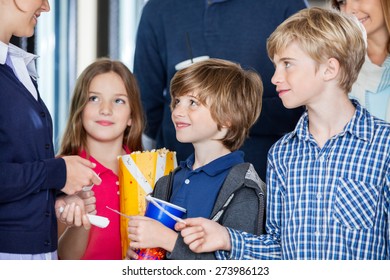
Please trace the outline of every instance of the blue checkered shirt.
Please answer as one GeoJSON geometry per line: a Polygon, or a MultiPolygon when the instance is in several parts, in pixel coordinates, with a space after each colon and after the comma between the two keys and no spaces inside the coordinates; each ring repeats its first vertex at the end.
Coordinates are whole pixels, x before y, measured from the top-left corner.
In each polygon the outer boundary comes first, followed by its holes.
{"type": "Polygon", "coordinates": [[[257,236],[228,228],[233,249],[229,252],[217,251],[215,256],[220,259],[390,259],[390,124],[373,117],[355,101],[356,111],[352,119],[342,132],[328,140],[322,148],[318,146],[308,129],[308,114],[304,113],[293,132],[286,135],[271,148],[268,158],[267,183],[268,188],[267,199],[267,208],[266,235],[257,236]]]}

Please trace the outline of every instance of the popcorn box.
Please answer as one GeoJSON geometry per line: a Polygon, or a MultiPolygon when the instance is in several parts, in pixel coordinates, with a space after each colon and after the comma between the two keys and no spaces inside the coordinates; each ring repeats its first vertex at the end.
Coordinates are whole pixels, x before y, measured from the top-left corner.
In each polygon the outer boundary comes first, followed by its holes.
{"type": "MultiPolygon", "coordinates": [[[[163,149],[141,152],[134,152],[128,155],[118,157],[119,163],[119,173],[120,211],[124,214],[129,216],[138,215],[144,215],[146,208],[146,203],[145,196],[152,192],[155,184],[160,177],[167,175],[177,166],[176,153],[163,148],[163,149]]],[[[120,219],[120,226],[122,250],[122,258],[125,258],[129,242],[127,230],[128,224],[128,218],[121,216],[120,219]]]]}

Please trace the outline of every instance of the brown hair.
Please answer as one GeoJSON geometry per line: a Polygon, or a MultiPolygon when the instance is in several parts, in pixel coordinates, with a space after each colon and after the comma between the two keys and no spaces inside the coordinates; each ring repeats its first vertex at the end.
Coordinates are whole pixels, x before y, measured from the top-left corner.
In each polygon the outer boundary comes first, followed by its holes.
{"type": "MultiPolygon", "coordinates": [[[[387,30],[390,35],[390,4],[389,2],[390,0],[380,0],[382,9],[382,11],[387,29],[387,30]]],[[[330,2],[332,7],[338,10],[340,10],[341,7],[340,6],[339,0],[331,0],[330,2]]],[[[390,52],[390,40],[388,40],[387,45],[387,50],[389,54],[390,52]]]]}
{"type": "Polygon", "coordinates": [[[248,135],[250,127],[254,124],[260,115],[262,103],[263,85],[260,76],[255,72],[251,70],[243,70],[239,64],[219,59],[210,59],[205,61],[199,62],[177,72],[171,81],[170,90],[172,100],[171,109],[173,109],[175,104],[175,98],[191,93],[195,93],[198,100],[209,109],[213,119],[217,124],[219,130],[224,126],[228,126],[228,131],[225,137],[221,141],[225,147],[232,151],[239,149],[248,135]]]}
{"type": "Polygon", "coordinates": [[[366,50],[362,32],[354,18],[335,10],[314,7],[302,10],[287,19],[272,33],[267,42],[267,48],[269,57],[273,60],[274,55],[284,50],[291,42],[297,42],[303,50],[315,61],[319,64],[330,58],[334,58],[338,60],[341,68],[339,82],[340,87],[346,92],[350,92],[353,84],[356,80],[359,72],[364,62],[366,50]]]}
{"type": "Polygon", "coordinates": [[[97,75],[106,73],[113,72],[120,76],[125,86],[130,103],[130,109],[131,113],[132,125],[125,130],[124,135],[123,144],[127,146],[131,151],[142,150],[141,138],[144,127],[144,115],[140,99],[140,95],[138,85],[134,76],[126,66],[121,61],[115,61],[105,58],[101,58],[89,65],[81,74],[77,80],[74,90],[70,108],[69,117],[63,137],[60,149],[60,155],[75,155],[79,153],[80,149],[84,149],[88,152],[86,144],[86,138],[87,134],[82,124],[82,113],[88,101],[88,95],[91,82],[97,75]]]}

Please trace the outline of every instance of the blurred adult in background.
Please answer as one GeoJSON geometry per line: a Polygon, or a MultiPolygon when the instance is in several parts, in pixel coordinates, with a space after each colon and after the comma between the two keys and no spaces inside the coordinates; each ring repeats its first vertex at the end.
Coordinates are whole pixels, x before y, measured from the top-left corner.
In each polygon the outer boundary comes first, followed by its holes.
{"type": "Polygon", "coordinates": [[[134,73],[140,85],[142,103],[146,113],[147,125],[145,132],[146,139],[150,141],[151,145],[145,145],[145,149],[166,147],[177,152],[178,161],[185,160],[193,151],[192,145],[179,143],[176,139],[174,126],[171,120],[169,85],[172,78],[176,71],[175,66],[185,61],[189,62],[198,60],[196,58],[205,56],[224,59],[239,63],[244,69],[254,69],[261,75],[264,85],[263,104],[261,116],[250,132],[250,137],[245,142],[242,149],[245,153],[245,160],[253,163],[261,178],[265,180],[267,153],[272,144],[284,134],[292,130],[304,109],[289,110],[284,108],[273,86],[270,81],[274,70],[272,63],[267,56],[266,45],[266,40],[278,25],[292,14],[306,7],[306,2],[302,0],[206,0],[149,0],[143,10],[138,29],[134,63],[134,73]]]}
{"type": "Polygon", "coordinates": [[[390,122],[390,0],[331,0],[332,6],[344,12],[355,15],[363,25],[367,34],[367,56],[358,78],[349,95],[352,98],[356,99],[375,116],[390,122]]]}

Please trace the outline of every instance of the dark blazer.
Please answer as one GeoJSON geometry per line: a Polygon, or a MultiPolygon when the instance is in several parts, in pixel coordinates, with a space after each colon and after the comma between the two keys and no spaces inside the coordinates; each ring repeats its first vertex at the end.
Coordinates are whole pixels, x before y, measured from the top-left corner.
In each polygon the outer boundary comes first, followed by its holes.
{"type": "Polygon", "coordinates": [[[54,152],[52,140],[52,120],[48,110],[40,97],[36,100],[17,78],[8,65],[0,65],[0,252],[24,254],[34,254],[51,252],[57,249],[57,225],[54,207],[56,190],[62,189],[66,181],[66,167],[63,159],[54,159],[54,152]]]}

